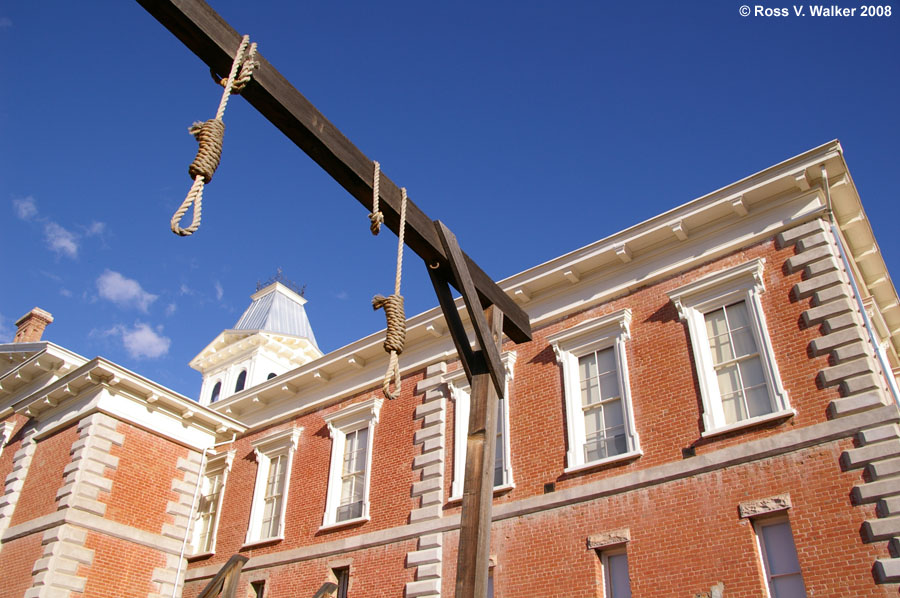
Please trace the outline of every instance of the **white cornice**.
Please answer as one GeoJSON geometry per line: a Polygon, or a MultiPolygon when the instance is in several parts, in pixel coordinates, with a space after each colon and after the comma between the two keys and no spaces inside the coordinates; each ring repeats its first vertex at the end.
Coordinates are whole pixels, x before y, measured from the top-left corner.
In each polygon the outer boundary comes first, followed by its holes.
{"type": "Polygon", "coordinates": [[[67,375],[35,392],[18,397],[13,406],[15,411],[38,421],[55,417],[65,408],[64,403],[76,401],[82,396],[99,388],[107,389],[114,396],[119,396],[124,401],[144,404],[143,412],[126,409],[122,411],[123,417],[132,419],[135,424],[152,430],[153,426],[142,421],[141,413],[165,412],[169,416],[181,421],[183,426],[190,426],[209,431],[214,437],[224,439],[246,431],[246,425],[205,407],[190,399],[102,358],[95,358],[67,375]]]}
{"type": "MultiPolygon", "coordinates": [[[[533,327],[561,319],[687,269],[772,237],[784,230],[826,215],[827,208],[821,180],[816,178],[820,164],[825,164],[834,181],[847,172],[839,142],[834,140],[613,235],[502,280],[497,284],[528,312],[533,327]],[[679,222],[687,239],[679,241],[671,226],[679,222]]],[[[212,405],[217,411],[239,415],[247,410],[254,395],[272,397],[266,411],[253,411],[252,426],[270,425],[309,410],[319,408],[376,386],[382,377],[385,357],[382,350],[384,331],[379,331],[334,351],[296,369],[212,405]],[[312,378],[319,371],[318,383],[312,378]]],[[[401,360],[401,372],[407,373],[455,354],[440,308],[436,307],[407,319],[407,345],[401,360]]],[[[882,295],[896,296],[885,270],[872,281],[881,280],[879,306],[893,305],[882,295]]],[[[836,209],[849,204],[844,195],[853,185],[848,176],[842,190],[831,189],[836,209]]],[[[900,334],[900,304],[884,317],[892,333],[900,334]]],[[[881,257],[865,259],[868,268],[881,257]]],[[[465,324],[469,320],[463,309],[460,315],[465,324]]],[[[862,214],[856,197],[855,213],[862,214]]],[[[456,305],[462,309],[461,298],[456,305]]]]}

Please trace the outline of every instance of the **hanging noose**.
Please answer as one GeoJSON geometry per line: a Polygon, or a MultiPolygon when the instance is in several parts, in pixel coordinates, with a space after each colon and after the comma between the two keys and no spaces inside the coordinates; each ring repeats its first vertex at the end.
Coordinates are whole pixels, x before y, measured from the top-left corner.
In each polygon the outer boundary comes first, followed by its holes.
{"type": "Polygon", "coordinates": [[[194,181],[186,197],[171,219],[170,227],[173,232],[181,236],[189,236],[199,228],[202,214],[202,201],[204,185],[211,181],[220,161],[225,127],[223,117],[230,95],[240,93],[252,77],[252,73],[258,63],[253,59],[256,53],[256,43],[250,44],[249,36],[244,35],[236,53],[228,78],[219,82],[225,87],[215,118],[203,122],[196,122],[188,129],[198,142],[198,153],[189,168],[189,173],[194,181]],[[193,203],[192,223],[187,227],[182,229],[179,222],[193,203]],[[243,56],[249,44],[249,51],[243,56]]]}
{"type": "MultiPolygon", "coordinates": [[[[382,385],[383,394],[389,399],[397,398],[401,390],[401,380],[399,366],[399,356],[403,351],[406,335],[406,324],[404,310],[404,299],[400,294],[407,200],[407,190],[401,187],[401,199],[396,272],[394,293],[386,297],[377,294],[372,300],[373,310],[384,308],[387,322],[386,337],[382,347],[390,354],[389,361],[382,385]],[[394,386],[393,393],[390,388],[392,377],[394,386]]],[[[373,210],[369,217],[373,234],[378,234],[383,217],[378,208],[378,201],[380,170],[379,162],[375,162],[375,172],[373,186],[373,210]]]]}

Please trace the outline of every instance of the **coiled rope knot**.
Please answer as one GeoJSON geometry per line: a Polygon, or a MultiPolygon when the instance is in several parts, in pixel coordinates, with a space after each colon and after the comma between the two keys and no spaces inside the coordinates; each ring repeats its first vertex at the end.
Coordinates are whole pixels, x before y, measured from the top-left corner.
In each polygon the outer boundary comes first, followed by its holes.
{"type": "Polygon", "coordinates": [[[204,183],[209,183],[212,179],[214,173],[219,165],[225,129],[225,125],[223,121],[215,119],[211,119],[204,122],[196,122],[189,128],[189,132],[195,137],[199,145],[197,154],[189,169],[189,173],[192,179],[202,175],[204,183]]]}
{"type": "Polygon", "coordinates": [[[372,300],[373,310],[384,308],[387,322],[387,327],[386,338],[383,345],[386,352],[396,352],[398,355],[402,353],[405,344],[406,332],[404,308],[404,299],[402,295],[396,294],[385,297],[377,294],[372,300]]]}
{"type": "Polygon", "coordinates": [[[382,389],[385,396],[389,399],[397,398],[401,390],[401,379],[399,367],[399,354],[403,351],[406,335],[406,327],[404,309],[404,299],[402,295],[393,294],[387,297],[376,295],[372,301],[373,309],[377,310],[383,308],[385,312],[387,323],[386,337],[382,347],[390,354],[388,366],[383,380],[382,389]],[[390,391],[391,378],[393,378],[394,386],[394,392],[390,391]]]}

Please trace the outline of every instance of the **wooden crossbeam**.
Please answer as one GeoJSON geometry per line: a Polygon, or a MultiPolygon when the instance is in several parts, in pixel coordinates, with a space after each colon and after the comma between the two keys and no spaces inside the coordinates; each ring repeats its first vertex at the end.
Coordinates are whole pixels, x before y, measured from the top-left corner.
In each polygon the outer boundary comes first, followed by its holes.
{"type": "MultiPolygon", "coordinates": [[[[253,74],[253,78],[241,95],[319,165],[366,208],[371,210],[374,164],[298,91],[258,52],[256,58],[260,64],[253,74]]],[[[227,73],[242,37],[202,0],[137,0],[143,7],[212,69],[218,73],[227,73]]],[[[503,314],[503,331],[515,343],[531,341],[531,330],[528,316],[476,263],[463,253],[462,258],[465,262],[480,303],[483,309],[495,304],[503,314]]],[[[410,200],[407,205],[406,244],[428,264],[449,267],[446,253],[438,237],[431,219],[410,200]]],[[[387,227],[397,234],[399,226],[400,189],[382,173],[380,181],[381,210],[387,227]]],[[[450,279],[450,283],[460,289],[456,280],[450,279]]]]}

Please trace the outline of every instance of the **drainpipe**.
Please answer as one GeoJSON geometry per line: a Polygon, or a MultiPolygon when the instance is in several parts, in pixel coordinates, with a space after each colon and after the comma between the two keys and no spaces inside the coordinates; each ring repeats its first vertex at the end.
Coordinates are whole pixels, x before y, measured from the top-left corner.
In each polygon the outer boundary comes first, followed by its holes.
{"type": "Polygon", "coordinates": [[[196,483],[190,511],[188,523],[183,540],[178,562],[172,598],[177,598],[178,592],[178,582],[181,572],[189,536],[191,531],[193,518],[196,507],[206,462],[209,451],[225,444],[232,444],[237,436],[234,432],[231,440],[218,443],[204,449],[201,455],[201,462],[198,471],[198,478],[196,483]]]}
{"type": "Polygon", "coordinates": [[[824,163],[821,167],[822,177],[831,229],[834,238],[846,272],[869,338],[882,369],[883,375],[896,404],[900,407],[900,392],[884,351],[878,341],[864,305],[861,293],[858,287],[839,233],[836,221],[833,214],[827,171],[824,163]]]}

